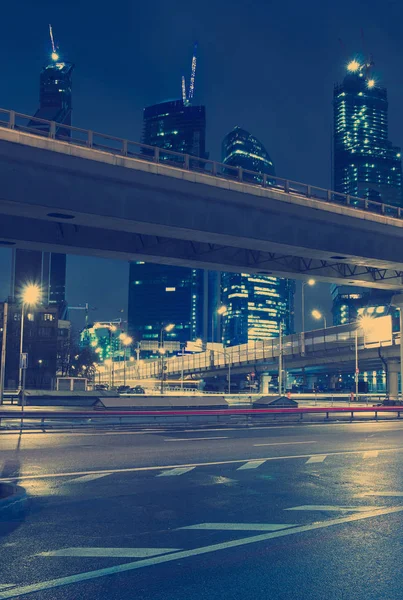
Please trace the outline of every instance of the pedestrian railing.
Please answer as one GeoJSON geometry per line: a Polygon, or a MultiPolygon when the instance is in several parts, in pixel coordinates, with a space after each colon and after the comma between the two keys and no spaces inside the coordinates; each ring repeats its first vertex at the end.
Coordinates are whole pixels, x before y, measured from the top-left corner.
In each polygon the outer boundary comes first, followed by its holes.
{"type": "Polygon", "coordinates": [[[346,206],[376,214],[401,219],[403,215],[401,207],[382,203],[341,193],[323,188],[245,169],[210,160],[176,152],[160,147],[155,147],[106,134],[80,128],[39,118],[10,110],[0,109],[0,127],[11,129],[75,145],[134,159],[166,165],[178,169],[202,173],[222,179],[236,181],[246,185],[256,186],[274,190],[295,196],[346,206]]]}

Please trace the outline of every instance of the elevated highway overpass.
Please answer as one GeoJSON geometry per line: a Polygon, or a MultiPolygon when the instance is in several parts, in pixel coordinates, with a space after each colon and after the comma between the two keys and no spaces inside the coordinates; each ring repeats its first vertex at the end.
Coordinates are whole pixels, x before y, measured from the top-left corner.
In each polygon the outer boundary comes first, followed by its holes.
{"type": "Polygon", "coordinates": [[[61,139],[56,123],[36,119],[42,130],[36,129],[34,117],[0,109],[0,245],[133,260],[140,260],[200,268],[268,274],[297,278],[312,276],[321,281],[397,290],[402,288],[403,258],[403,209],[340,194],[312,186],[229,167],[216,162],[200,159],[77,128],[63,126],[63,131],[70,129],[70,137],[61,139]]]}

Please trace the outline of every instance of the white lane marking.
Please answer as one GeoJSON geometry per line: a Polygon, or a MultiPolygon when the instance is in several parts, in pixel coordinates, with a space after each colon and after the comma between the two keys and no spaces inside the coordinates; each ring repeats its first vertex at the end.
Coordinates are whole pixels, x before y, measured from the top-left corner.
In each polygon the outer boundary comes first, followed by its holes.
{"type": "Polygon", "coordinates": [[[226,542],[173,553],[161,556],[118,565],[111,567],[100,569],[20,587],[10,591],[0,592],[0,600],[5,600],[36,592],[94,579],[114,574],[126,572],[159,564],[166,563],[222,550],[226,550],[268,540],[325,528],[375,517],[402,512],[403,506],[363,513],[357,513],[349,516],[282,530],[239,539],[226,542]]]}
{"type": "MultiPolygon", "coordinates": [[[[272,461],[309,458],[315,456],[325,456],[321,454],[316,455],[311,453],[309,454],[279,456],[260,458],[247,458],[230,460],[195,463],[138,467],[134,467],[117,469],[111,469],[57,473],[24,475],[19,477],[0,478],[0,482],[18,481],[51,478],[76,476],[97,473],[124,473],[150,471],[178,468],[189,467],[218,466],[244,463],[255,460],[259,460],[272,461]]],[[[326,456],[362,455],[363,450],[345,451],[328,452],[326,456]]],[[[383,449],[379,449],[378,452],[399,452],[403,450],[403,446],[383,449]]]]}
{"type": "Polygon", "coordinates": [[[166,470],[161,473],[157,475],[157,477],[170,476],[178,476],[186,473],[193,470],[196,467],[186,467],[182,468],[175,468],[170,470],[166,470]]]}
{"type": "Polygon", "coordinates": [[[275,531],[298,526],[294,524],[288,524],[244,523],[202,523],[199,524],[178,528],[181,530],[206,530],[239,531],[275,531]]]}
{"type": "Polygon", "coordinates": [[[15,587],[17,585],[15,584],[0,584],[0,590],[3,590],[15,587]]]}
{"type": "Polygon", "coordinates": [[[379,453],[377,450],[372,450],[374,451],[368,451],[364,452],[363,457],[363,459],[375,458],[378,457],[379,453]]]}
{"type": "Polygon", "coordinates": [[[373,491],[375,492],[367,492],[360,494],[358,494],[354,497],[378,496],[381,497],[403,497],[403,492],[393,491],[387,491],[377,492],[373,491]]]}
{"type": "Polygon", "coordinates": [[[174,548],[108,548],[86,547],[73,547],[53,551],[43,552],[36,556],[57,557],[100,557],[123,558],[145,558],[180,551],[180,549],[174,548]]]}
{"type": "Polygon", "coordinates": [[[317,441],[301,441],[297,442],[288,442],[268,443],[264,443],[254,444],[255,447],[266,446],[274,446],[293,445],[306,444],[317,443],[317,441]]]}
{"type": "Polygon", "coordinates": [[[312,456],[307,460],[305,464],[320,463],[324,462],[327,457],[327,455],[316,455],[312,456]]]}
{"type": "Polygon", "coordinates": [[[165,442],[169,442],[188,441],[194,441],[207,440],[228,439],[229,436],[212,436],[210,437],[187,438],[170,438],[164,439],[165,442]]]}
{"type": "Polygon", "coordinates": [[[253,469],[257,468],[266,462],[264,459],[262,460],[252,460],[247,462],[239,467],[238,468],[237,470],[244,470],[253,469]]]}
{"type": "Polygon", "coordinates": [[[83,483],[94,480],[110,475],[110,473],[99,473],[95,474],[92,474],[81,476],[77,478],[69,480],[70,481],[64,482],[69,484],[72,483],[83,483]]]}
{"type": "Polygon", "coordinates": [[[385,507],[368,506],[360,507],[347,506],[319,505],[303,505],[299,506],[285,509],[283,510],[290,511],[330,511],[353,512],[365,512],[384,509],[385,507]]]}

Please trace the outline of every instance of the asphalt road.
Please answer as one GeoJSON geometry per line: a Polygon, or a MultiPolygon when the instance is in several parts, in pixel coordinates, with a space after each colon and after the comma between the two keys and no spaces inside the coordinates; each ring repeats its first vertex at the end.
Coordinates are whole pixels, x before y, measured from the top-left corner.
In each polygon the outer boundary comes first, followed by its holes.
{"type": "Polygon", "coordinates": [[[299,600],[398,600],[403,597],[400,563],[403,533],[403,423],[379,422],[270,427],[272,428],[189,430],[185,431],[13,433],[0,433],[0,480],[16,480],[30,494],[30,507],[23,522],[10,524],[10,530],[0,540],[0,598],[30,598],[34,600],[95,599],[186,600],[192,599],[299,600]]]}

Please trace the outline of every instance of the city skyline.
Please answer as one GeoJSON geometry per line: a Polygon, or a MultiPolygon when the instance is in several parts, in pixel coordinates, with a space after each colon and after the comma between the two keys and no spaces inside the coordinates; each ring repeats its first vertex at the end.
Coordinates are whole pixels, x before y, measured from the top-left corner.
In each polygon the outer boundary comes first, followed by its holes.
{"type": "MultiPolygon", "coordinates": [[[[69,60],[76,63],[74,124],[139,139],[140,121],[138,117],[143,107],[161,98],[161,91],[167,89],[163,96],[180,96],[180,76],[187,66],[194,39],[199,39],[202,58],[198,65],[199,84],[196,90],[197,102],[206,104],[208,109],[207,139],[211,158],[218,158],[218,147],[228,123],[228,130],[237,123],[254,131],[265,144],[268,138],[279,175],[327,186],[330,182],[330,161],[331,93],[334,83],[340,79],[348,57],[353,56],[359,36],[358,16],[352,8],[349,23],[344,23],[336,15],[331,27],[324,31],[316,31],[315,46],[323,45],[330,52],[317,54],[310,65],[306,60],[304,74],[293,68],[297,43],[301,36],[297,19],[288,20],[279,8],[270,8],[279,17],[278,32],[268,41],[259,22],[266,8],[262,6],[247,17],[256,29],[252,50],[242,43],[229,60],[225,58],[225,81],[219,77],[216,51],[228,42],[228,33],[221,39],[212,35],[222,29],[224,14],[218,13],[216,21],[204,30],[205,18],[196,24],[185,9],[180,18],[185,22],[188,17],[192,25],[175,30],[176,42],[162,53],[152,50],[143,31],[135,42],[143,51],[140,56],[153,57],[142,65],[133,52],[124,56],[125,46],[112,52],[113,44],[106,49],[99,41],[99,33],[91,28],[91,36],[83,38],[79,34],[90,20],[90,11],[85,7],[81,20],[75,20],[76,10],[62,17],[57,8],[46,2],[42,8],[31,12],[33,26],[32,32],[23,27],[23,43],[18,43],[7,34],[1,43],[14,53],[17,68],[7,74],[9,67],[4,65],[3,82],[11,78],[11,83],[3,91],[3,107],[34,113],[37,94],[37,77],[49,47],[46,28],[49,21],[53,20],[56,38],[63,40],[63,50],[69,60]],[[256,49],[270,49],[286,26],[292,42],[281,54],[277,63],[271,65],[271,75],[259,79],[258,91],[247,84],[253,80],[261,59],[250,65],[250,74],[241,69],[256,53],[256,49]],[[117,102],[118,75],[124,67],[117,65],[109,80],[99,65],[111,65],[117,54],[136,69],[136,81],[143,81],[140,87],[125,80],[125,93],[117,102]],[[315,140],[309,139],[309,124],[319,118],[324,125],[315,140]],[[94,105],[93,100],[107,79],[108,94],[100,94],[102,101],[94,105]],[[306,87],[313,85],[315,72],[316,95],[307,92],[306,87]],[[293,137],[283,135],[285,122],[293,137]],[[129,109],[128,98],[135,92],[136,96],[129,109]],[[338,38],[342,35],[345,47],[341,48],[338,38]],[[302,140],[310,143],[302,152],[302,140]],[[14,79],[16,71],[24,84],[14,79]],[[286,84],[292,72],[292,87],[286,84]],[[238,77],[238,65],[242,71],[242,78],[238,77]],[[100,59],[94,62],[95,52],[100,59]],[[225,114],[220,108],[225,104],[225,114]],[[295,94],[298,89],[298,103],[295,94]]],[[[391,104],[391,137],[397,145],[403,138],[403,125],[397,117],[401,86],[396,80],[396,53],[393,46],[399,43],[397,34],[375,36],[370,22],[365,30],[377,62],[384,69],[379,79],[388,87],[391,104]]],[[[108,278],[121,274],[120,281],[127,280],[128,265],[111,261],[103,262],[88,258],[69,257],[68,272],[78,266],[86,270],[105,274],[104,266],[109,264],[108,278]]],[[[153,31],[161,34],[161,44],[170,37],[166,24],[177,20],[177,12],[169,13],[162,7],[162,16],[153,23],[153,31]]],[[[93,306],[99,304],[98,298],[77,288],[73,277],[68,289],[68,300],[74,304],[88,300],[93,306]]],[[[126,289],[120,293],[117,284],[116,299],[100,309],[111,312],[125,307],[126,289]]],[[[307,33],[321,19],[307,6],[306,15],[300,14],[302,22],[308,22],[307,33]]],[[[310,58],[315,48],[311,43],[302,49],[303,57],[310,58]]],[[[3,250],[1,263],[6,269],[10,254],[3,250]]],[[[4,295],[8,292],[8,277],[2,276],[4,295]]],[[[324,303],[330,295],[327,290],[318,303],[324,303]]],[[[228,16],[236,32],[235,15],[228,16]]],[[[130,24],[123,24],[123,12],[118,24],[130,28],[130,24]]]]}

